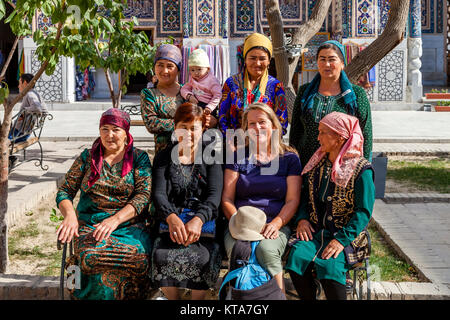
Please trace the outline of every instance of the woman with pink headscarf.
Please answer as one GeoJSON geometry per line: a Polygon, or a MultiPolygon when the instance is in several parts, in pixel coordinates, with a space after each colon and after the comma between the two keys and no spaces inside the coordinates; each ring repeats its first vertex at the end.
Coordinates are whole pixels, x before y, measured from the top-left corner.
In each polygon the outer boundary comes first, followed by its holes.
{"type": "Polygon", "coordinates": [[[358,118],[339,112],[331,112],[320,121],[318,138],[320,146],[303,169],[302,174],[306,185],[302,190],[301,202],[295,222],[297,226],[292,238],[292,246],[286,266],[295,287],[302,300],[316,300],[316,287],[311,271],[314,266],[318,277],[328,300],[346,300],[346,273],[353,264],[362,261],[369,256],[368,241],[365,230],[371,217],[375,198],[373,167],[363,156],[363,137],[358,118]]]}

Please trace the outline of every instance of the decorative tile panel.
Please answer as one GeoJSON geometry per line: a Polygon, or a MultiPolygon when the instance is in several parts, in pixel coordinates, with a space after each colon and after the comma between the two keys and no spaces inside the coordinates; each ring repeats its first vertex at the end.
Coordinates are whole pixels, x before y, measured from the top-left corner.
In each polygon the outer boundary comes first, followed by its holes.
{"type": "MultiPolygon", "coordinates": [[[[280,10],[283,20],[283,24],[286,25],[298,22],[301,18],[302,20],[301,0],[279,0],[279,4],[280,10]]],[[[262,5],[260,6],[262,21],[267,23],[266,8],[265,2],[266,1],[262,0],[262,5]]]]}
{"type": "Polygon", "coordinates": [[[128,0],[127,2],[127,6],[124,10],[123,13],[126,19],[127,18],[132,18],[133,16],[137,18],[146,19],[155,19],[155,8],[154,1],[156,0],[140,0],[142,1],[134,0],[128,0]]]}
{"type": "Polygon", "coordinates": [[[182,29],[181,18],[181,5],[180,0],[166,0],[158,2],[159,12],[159,24],[158,28],[161,34],[169,34],[173,35],[175,33],[181,33],[182,29]]]}
{"type": "MultiPolygon", "coordinates": [[[[35,86],[36,91],[38,91],[42,98],[46,101],[63,101],[62,62],[62,58],[60,58],[55,70],[53,74],[49,76],[44,73],[42,75],[36,83],[35,86]]],[[[31,50],[31,73],[36,74],[39,70],[41,66],[41,62],[37,58],[35,54],[35,50],[31,50]]]]}
{"type": "Polygon", "coordinates": [[[437,1],[436,16],[436,33],[443,33],[444,17],[444,1],[446,0],[435,0],[437,1]]]}
{"type": "Polygon", "coordinates": [[[389,15],[391,0],[378,0],[379,15],[378,34],[382,33],[386,25],[389,15]]]}
{"type": "Polygon", "coordinates": [[[353,37],[352,26],[352,12],[353,14],[352,7],[352,0],[343,0],[342,5],[342,24],[343,38],[349,38],[353,37]]]}
{"type": "Polygon", "coordinates": [[[197,17],[196,36],[215,36],[215,25],[216,13],[215,15],[216,9],[216,1],[212,0],[197,0],[197,8],[196,13],[197,17]]]}
{"type": "Polygon", "coordinates": [[[400,50],[394,50],[383,58],[379,63],[379,68],[378,81],[379,85],[378,90],[378,101],[403,101],[404,93],[404,85],[403,87],[404,80],[403,76],[404,72],[404,66],[405,60],[404,55],[404,51],[400,50]]]}
{"type": "Polygon", "coordinates": [[[36,27],[42,31],[44,35],[47,35],[49,31],[49,29],[52,25],[51,20],[51,18],[46,16],[42,13],[38,13],[37,18],[37,23],[36,27]]]}
{"type": "Polygon", "coordinates": [[[376,7],[374,1],[376,0],[354,0],[354,8],[356,8],[356,37],[376,37],[376,7]]]}
{"type": "Polygon", "coordinates": [[[231,0],[230,7],[230,13],[231,35],[233,37],[245,37],[246,35],[255,31],[255,0],[231,0]]]}
{"type": "Polygon", "coordinates": [[[422,13],[420,5],[421,5],[421,1],[419,0],[410,0],[410,10],[408,22],[409,22],[409,36],[412,38],[420,38],[422,29],[421,22],[421,15],[422,13]]]}
{"type": "Polygon", "coordinates": [[[421,16],[422,26],[422,33],[434,33],[434,0],[421,0],[421,8],[422,12],[421,16]]]}

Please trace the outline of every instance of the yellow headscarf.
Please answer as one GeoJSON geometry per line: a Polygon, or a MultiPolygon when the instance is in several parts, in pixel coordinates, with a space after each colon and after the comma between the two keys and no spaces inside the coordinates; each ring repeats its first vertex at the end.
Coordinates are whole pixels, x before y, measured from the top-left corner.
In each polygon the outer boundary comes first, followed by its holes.
{"type": "MultiPolygon", "coordinates": [[[[270,55],[269,60],[272,56],[272,44],[270,40],[265,35],[258,33],[254,33],[246,37],[244,42],[244,46],[243,55],[245,60],[247,52],[251,50],[252,48],[260,46],[265,48],[269,51],[270,55]]],[[[268,80],[269,72],[268,74],[268,69],[266,69],[260,81],[259,88],[261,95],[264,95],[268,80]]],[[[244,73],[244,88],[250,88],[250,82],[247,70],[245,68],[244,73]]]]}

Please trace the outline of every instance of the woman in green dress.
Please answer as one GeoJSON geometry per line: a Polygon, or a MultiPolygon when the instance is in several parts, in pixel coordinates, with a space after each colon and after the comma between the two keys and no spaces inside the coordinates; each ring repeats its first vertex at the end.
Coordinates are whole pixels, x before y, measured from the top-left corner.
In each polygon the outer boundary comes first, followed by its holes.
{"type": "Polygon", "coordinates": [[[155,153],[163,149],[170,143],[171,135],[174,129],[174,122],[173,118],[178,107],[184,101],[180,92],[181,86],[177,81],[179,72],[181,68],[182,56],[179,48],[174,45],[168,44],[164,44],[159,46],[155,55],[155,75],[157,79],[157,85],[153,88],[146,88],[141,91],[141,113],[145,126],[150,133],[154,134],[155,140],[155,153]]]}
{"type": "Polygon", "coordinates": [[[130,120],[128,113],[112,108],[102,114],[100,121],[100,136],[94,143],[91,149],[85,149],[75,161],[66,175],[63,183],[58,190],[56,201],[64,219],[57,231],[58,240],[64,243],[74,240],[74,255],[70,257],[67,265],[78,265],[81,273],[81,288],[72,291],[72,297],[76,299],[105,300],[140,299],[145,298],[150,284],[148,275],[150,266],[151,240],[144,223],[150,199],[151,189],[151,165],[147,153],[133,147],[133,138],[129,132],[130,120]],[[80,200],[74,211],[73,200],[80,189],[80,200]]]}
{"type": "Polygon", "coordinates": [[[328,300],[346,300],[346,273],[352,265],[368,257],[368,239],[364,231],[371,217],[375,198],[375,191],[372,165],[362,156],[364,139],[357,118],[338,112],[331,112],[320,121],[318,138],[321,146],[306,165],[302,172],[305,185],[296,219],[295,242],[292,246],[286,266],[295,287],[302,300],[315,300],[316,287],[310,271],[314,266],[328,300]]]}
{"type": "Polygon", "coordinates": [[[305,84],[300,87],[294,104],[290,131],[289,136],[289,144],[297,149],[300,155],[301,163],[306,164],[315,151],[319,148],[319,144],[317,140],[318,134],[318,126],[321,119],[328,114],[334,111],[345,113],[356,117],[359,121],[364,138],[363,154],[366,159],[371,161],[372,141],[372,129],[370,103],[363,88],[353,84],[349,80],[344,70],[346,60],[344,47],[339,42],[332,40],[323,43],[318,49],[316,59],[319,72],[310,83],[305,84]]]}

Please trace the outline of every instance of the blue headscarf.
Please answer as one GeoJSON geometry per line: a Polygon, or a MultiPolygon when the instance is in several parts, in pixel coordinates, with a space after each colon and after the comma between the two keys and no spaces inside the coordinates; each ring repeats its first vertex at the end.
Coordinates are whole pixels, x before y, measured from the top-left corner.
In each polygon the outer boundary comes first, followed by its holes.
{"type": "MultiPolygon", "coordinates": [[[[344,103],[350,111],[351,115],[355,115],[357,108],[358,108],[356,96],[353,90],[352,85],[347,76],[343,69],[342,69],[339,80],[341,89],[341,99],[343,99],[344,103]]],[[[302,108],[302,112],[308,111],[312,112],[314,100],[313,98],[318,91],[321,79],[320,73],[317,74],[306,89],[302,96],[301,100],[302,108]]],[[[343,45],[337,41],[333,40],[328,40],[330,41],[325,41],[322,45],[330,43],[337,47],[340,51],[344,60],[344,65],[346,65],[346,57],[345,50],[343,45]]]]}

